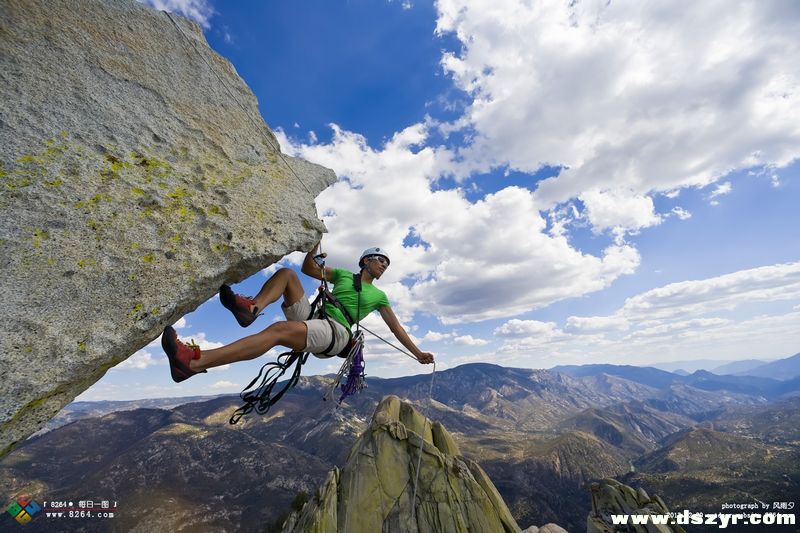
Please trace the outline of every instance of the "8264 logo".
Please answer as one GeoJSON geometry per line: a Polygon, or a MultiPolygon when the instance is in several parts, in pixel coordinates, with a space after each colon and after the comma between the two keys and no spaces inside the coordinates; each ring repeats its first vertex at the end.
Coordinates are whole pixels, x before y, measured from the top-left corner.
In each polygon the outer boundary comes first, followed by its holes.
{"type": "Polygon", "coordinates": [[[29,497],[25,496],[20,496],[8,506],[7,511],[10,514],[21,524],[25,524],[31,521],[34,515],[41,511],[41,507],[33,500],[29,497]]]}

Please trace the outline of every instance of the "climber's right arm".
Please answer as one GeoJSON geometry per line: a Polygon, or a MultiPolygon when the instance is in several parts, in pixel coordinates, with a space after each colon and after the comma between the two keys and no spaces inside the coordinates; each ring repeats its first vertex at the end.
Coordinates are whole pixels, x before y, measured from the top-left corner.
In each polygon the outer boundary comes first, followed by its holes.
{"type": "MultiPolygon", "coordinates": [[[[326,266],[323,268],[313,259],[318,255],[319,241],[307,254],[304,260],[300,271],[309,276],[322,281],[323,272],[327,281],[332,281],[333,277],[332,268],[326,266]]],[[[326,254],[322,254],[323,258],[327,255],[326,254]]]]}

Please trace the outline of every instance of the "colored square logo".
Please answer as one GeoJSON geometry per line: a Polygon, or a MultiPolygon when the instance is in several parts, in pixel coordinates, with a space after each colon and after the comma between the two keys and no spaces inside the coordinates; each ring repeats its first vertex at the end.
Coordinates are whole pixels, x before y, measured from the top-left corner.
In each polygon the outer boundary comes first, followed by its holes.
{"type": "Polygon", "coordinates": [[[23,510],[21,506],[16,502],[13,502],[8,506],[7,511],[8,513],[15,517],[23,510]]]}
{"type": "Polygon", "coordinates": [[[41,511],[41,507],[27,495],[25,496],[21,496],[15,501],[11,502],[7,508],[7,512],[13,516],[21,524],[25,524],[31,521],[35,514],[41,511]]]}

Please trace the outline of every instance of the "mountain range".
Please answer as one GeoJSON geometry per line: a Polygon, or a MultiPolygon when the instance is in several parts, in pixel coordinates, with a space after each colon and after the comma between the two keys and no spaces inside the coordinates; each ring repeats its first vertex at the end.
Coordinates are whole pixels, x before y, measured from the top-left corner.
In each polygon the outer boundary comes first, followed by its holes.
{"type": "MultiPolygon", "coordinates": [[[[95,409],[82,405],[71,412],[72,421],[32,438],[0,462],[0,486],[8,499],[23,491],[47,500],[90,498],[118,501],[120,510],[113,523],[87,522],[58,524],[64,531],[176,530],[182,528],[228,531],[264,531],[277,526],[299,492],[312,493],[334,466],[342,465],[357,436],[367,427],[370,415],[381,398],[391,394],[410,400],[424,415],[446,426],[465,457],[476,461],[486,470],[520,526],[556,522],[571,532],[585,529],[590,505],[587,488],[594,479],[615,478],[661,496],[671,509],[718,510],[721,503],[800,500],[800,419],[797,381],[720,376],[701,371],[685,377],[656,369],[602,365],[542,370],[519,369],[479,363],[437,372],[433,399],[428,400],[429,375],[388,379],[370,378],[366,389],[340,407],[320,400],[331,378],[319,376],[304,377],[266,416],[251,415],[234,427],[227,422],[240,400],[234,395],[188,401],[171,399],[160,407],[102,405],[95,409]]],[[[46,517],[27,524],[30,531],[47,531],[46,517]]]]}
{"type": "Polygon", "coordinates": [[[688,375],[699,370],[704,370],[717,375],[730,375],[764,377],[780,380],[792,379],[800,376],[800,352],[790,357],[777,360],[769,361],[758,359],[752,359],[733,361],[707,360],[693,360],[677,361],[669,363],[660,363],[648,365],[654,368],[683,375],[688,375]]]}

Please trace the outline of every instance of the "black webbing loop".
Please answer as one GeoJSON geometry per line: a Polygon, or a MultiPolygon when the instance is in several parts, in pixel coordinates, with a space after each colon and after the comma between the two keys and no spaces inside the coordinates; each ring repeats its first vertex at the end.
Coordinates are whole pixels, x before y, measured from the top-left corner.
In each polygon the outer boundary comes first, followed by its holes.
{"type": "Polygon", "coordinates": [[[301,368],[308,358],[308,353],[292,351],[280,354],[277,360],[266,364],[261,368],[258,375],[245,388],[239,396],[246,403],[234,412],[229,421],[230,425],[235,425],[243,416],[254,410],[261,415],[267,413],[271,407],[281,399],[284,394],[298,382],[301,372],[301,368]],[[273,391],[279,380],[294,364],[294,369],[292,375],[273,396],[273,391]],[[255,389],[250,390],[260,378],[261,382],[255,389]]]}
{"type": "Polygon", "coordinates": [[[360,308],[362,287],[362,283],[361,272],[353,274],[353,286],[357,294],[357,308],[356,323],[356,327],[357,333],[360,329],[360,308]]]}

